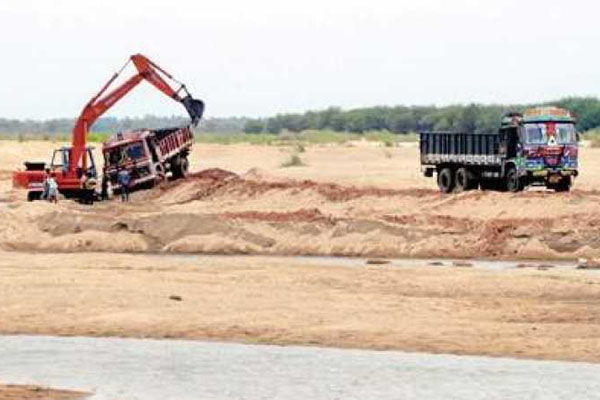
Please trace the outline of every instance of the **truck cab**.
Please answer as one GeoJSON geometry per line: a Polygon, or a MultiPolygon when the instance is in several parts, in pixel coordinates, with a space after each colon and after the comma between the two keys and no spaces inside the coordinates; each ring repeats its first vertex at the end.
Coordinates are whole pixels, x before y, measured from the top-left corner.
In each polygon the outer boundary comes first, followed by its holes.
{"type": "Polygon", "coordinates": [[[130,189],[151,187],[167,178],[168,173],[172,179],[186,178],[188,171],[188,156],[193,143],[193,134],[191,126],[187,126],[155,130],[144,129],[135,131],[117,133],[104,144],[103,151],[105,169],[104,173],[110,182],[113,190],[117,192],[121,190],[118,178],[118,172],[123,169],[129,171],[131,178],[130,189]]]}
{"type": "Polygon", "coordinates": [[[118,171],[122,169],[126,169],[130,172],[133,186],[147,185],[151,186],[158,180],[162,180],[164,176],[153,145],[150,141],[150,135],[145,131],[134,131],[130,132],[118,133],[105,143],[103,149],[105,172],[112,186],[113,190],[120,191],[120,186],[118,179],[118,171]]]}
{"type": "Polygon", "coordinates": [[[554,107],[541,107],[527,110],[522,114],[512,113],[503,118],[502,125],[499,132],[505,167],[515,169],[516,175],[512,179],[517,188],[527,186],[542,186],[559,191],[568,191],[578,173],[578,137],[575,124],[575,120],[568,111],[554,107]]]}

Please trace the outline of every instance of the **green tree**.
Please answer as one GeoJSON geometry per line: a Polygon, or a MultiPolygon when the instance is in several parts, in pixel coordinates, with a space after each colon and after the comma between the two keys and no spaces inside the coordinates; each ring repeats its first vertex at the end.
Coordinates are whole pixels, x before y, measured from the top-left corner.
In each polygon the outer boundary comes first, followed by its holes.
{"type": "Polygon", "coordinates": [[[264,132],[265,128],[265,124],[263,120],[259,119],[255,119],[257,120],[251,120],[247,121],[244,127],[244,133],[252,134],[256,134],[264,132]]]}

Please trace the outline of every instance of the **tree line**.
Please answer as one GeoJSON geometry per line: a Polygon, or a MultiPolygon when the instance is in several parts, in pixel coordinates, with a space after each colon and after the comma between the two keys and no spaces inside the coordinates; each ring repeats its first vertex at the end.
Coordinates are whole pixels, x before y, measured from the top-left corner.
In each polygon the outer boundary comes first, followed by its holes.
{"type": "MultiPolygon", "coordinates": [[[[143,117],[129,118],[103,117],[97,120],[90,130],[92,132],[118,132],[139,129],[155,129],[179,126],[189,123],[189,118],[176,116],[166,117],[160,117],[152,115],[147,115],[143,117]]],[[[75,118],[65,118],[44,120],[40,121],[34,120],[23,120],[0,118],[0,134],[6,134],[19,135],[23,134],[30,135],[48,135],[50,136],[70,134],[75,123],[75,118]]],[[[247,121],[247,118],[231,117],[229,118],[206,118],[201,121],[199,129],[206,132],[229,133],[241,132],[247,121]]]]}
{"type": "MultiPolygon", "coordinates": [[[[283,114],[267,118],[250,118],[240,117],[218,118],[204,118],[199,125],[199,131],[221,133],[267,133],[278,134],[284,131],[299,132],[305,130],[331,130],[340,132],[345,131],[360,133],[371,131],[387,131],[395,133],[403,133],[434,130],[438,131],[493,132],[497,130],[502,115],[509,111],[522,111],[531,106],[527,104],[515,105],[492,105],[471,104],[440,107],[430,106],[382,106],[344,110],[334,107],[325,110],[283,114]]],[[[154,129],[183,125],[189,122],[189,118],[181,116],[161,117],[150,115],[136,118],[102,117],[91,127],[91,132],[117,132],[143,128],[154,129]]],[[[69,135],[76,120],[68,118],[52,119],[40,121],[0,118],[0,134],[24,135],[69,135]]],[[[543,105],[555,105],[572,111],[577,118],[579,130],[583,132],[591,129],[600,128],[600,99],[593,97],[569,97],[543,105]]]]}
{"type": "MultiPolygon", "coordinates": [[[[498,129],[502,115],[510,111],[522,111],[533,106],[529,104],[511,105],[492,105],[471,104],[440,107],[430,106],[381,106],[348,110],[332,107],[322,111],[311,111],[293,114],[281,114],[268,118],[249,119],[244,126],[244,133],[270,133],[277,134],[283,131],[299,132],[310,129],[319,130],[347,131],[357,133],[385,130],[399,134],[403,133],[423,131],[457,131],[473,133],[493,132],[498,129]]],[[[579,131],[585,131],[600,127],[600,100],[594,97],[570,97],[542,105],[552,105],[568,109],[577,117],[579,131]]]]}

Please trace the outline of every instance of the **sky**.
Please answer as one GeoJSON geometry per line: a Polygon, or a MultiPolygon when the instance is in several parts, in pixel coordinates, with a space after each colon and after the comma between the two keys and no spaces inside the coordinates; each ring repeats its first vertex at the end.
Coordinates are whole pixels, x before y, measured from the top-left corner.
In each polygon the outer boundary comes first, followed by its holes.
{"type": "MultiPolygon", "coordinates": [[[[476,0],[306,0],[300,1],[272,0],[179,0],[175,1],[133,0],[0,0],[0,117],[42,119],[76,117],[84,105],[127,60],[131,54],[143,53],[183,82],[195,96],[207,102],[206,116],[269,116],[279,113],[322,109],[332,106],[348,108],[379,105],[443,105],[461,103],[537,103],[572,95],[600,96],[599,31],[597,24],[600,7],[599,1],[476,0]]],[[[144,82],[105,115],[122,117],[129,116],[185,114],[183,108],[144,82]]],[[[136,72],[130,65],[123,73],[123,80],[136,72]]]]}

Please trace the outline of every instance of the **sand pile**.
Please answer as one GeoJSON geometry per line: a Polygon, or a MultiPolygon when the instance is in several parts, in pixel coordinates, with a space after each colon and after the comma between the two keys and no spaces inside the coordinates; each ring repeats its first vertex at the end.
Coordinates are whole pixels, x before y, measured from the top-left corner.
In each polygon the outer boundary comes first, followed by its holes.
{"type": "Polygon", "coordinates": [[[29,385],[8,385],[0,384],[0,400],[80,400],[89,396],[89,393],[61,390],[29,385]]]}
{"type": "Polygon", "coordinates": [[[151,191],[137,193],[130,205],[115,201],[88,207],[68,202],[55,206],[45,203],[13,203],[0,211],[4,224],[0,232],[0,246],[12,250],[62,251],[158,252],[333,255],[384,257],[432,257],[557,258],[600,258],[600,239],[596,234],[600,221],[600,193],[594,191],[559,194],[547,192],[527,192],[516,194],[489,192],[470,192],[446,196],[430,189],[410,189],[398,190],[335,184],[308,180],[278,179],[255,169],[241,176],[219,168],[192,174],[188,180],[167,183],[151,191]]]}

